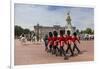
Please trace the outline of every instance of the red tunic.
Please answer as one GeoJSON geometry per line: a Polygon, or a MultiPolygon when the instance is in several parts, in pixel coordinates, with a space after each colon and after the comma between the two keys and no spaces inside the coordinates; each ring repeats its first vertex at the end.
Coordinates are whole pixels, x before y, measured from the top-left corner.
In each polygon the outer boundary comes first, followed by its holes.
{"type": "Polygon", "coordinates": [[[48,37],[48,46],[53,45],[53,38],[52,37],[48,37]]]}
{"type": "Polygon", "coordinates": [[[72,40],[73,42],[72,36],[66,36],[66,42],[69,44],[71,44],[72,40]]]}
{"type": "Polygon", "coordinates": [[[76,41],[80,42],[78,38],[78,37],[73,36],[72,40],[73,38],[73,43],[76,43],[76,41]]]}
{"type": "Polygon", "coordinates": [[[55,37],[54,35],[53,40],[53,46],[57,46],[58,44],[58,37],[55,37]]]}
{"type": "Polygon", "coordinates": [[[65,37],[61,36],[59,38],[59,42],[60,46],[64,46],[65,42],[66,42],[65,37]]]}

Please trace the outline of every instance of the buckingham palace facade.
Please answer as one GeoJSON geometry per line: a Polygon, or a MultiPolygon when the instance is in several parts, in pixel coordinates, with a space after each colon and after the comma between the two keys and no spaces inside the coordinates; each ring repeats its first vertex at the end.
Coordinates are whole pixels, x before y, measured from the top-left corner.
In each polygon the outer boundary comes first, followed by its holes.
{"type": "Polygon", "coordinates": [[[60,30],[65,30],[65,27],[61,27],[60,25],[46,26],[42,26],[38,24],[34,26],[34,31],[37,36],[38,34],[39,39],[43,39],[45,35],[49,33],[50,32],[57,31],[59,33],[60,30]]]}

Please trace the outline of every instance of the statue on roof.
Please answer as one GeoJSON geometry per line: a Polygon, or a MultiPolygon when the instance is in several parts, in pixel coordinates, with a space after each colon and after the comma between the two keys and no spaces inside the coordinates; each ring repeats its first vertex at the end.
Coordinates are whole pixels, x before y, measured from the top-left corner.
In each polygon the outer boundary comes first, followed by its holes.
{"type": "Polygon", "coordinates": [[[67,24],[71,24],[71,20],[70,13],[69,11],[67,14],[67,20],[66,18],[67,24]]]}

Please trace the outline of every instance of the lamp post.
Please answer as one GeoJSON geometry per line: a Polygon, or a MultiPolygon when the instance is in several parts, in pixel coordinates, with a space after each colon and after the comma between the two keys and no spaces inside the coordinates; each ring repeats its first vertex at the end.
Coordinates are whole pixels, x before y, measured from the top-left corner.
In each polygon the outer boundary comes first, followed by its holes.
{"type": "Polygon", "coordinates": [[[37,41],[39,41],[39,24],[37,24],[37,41]]]}

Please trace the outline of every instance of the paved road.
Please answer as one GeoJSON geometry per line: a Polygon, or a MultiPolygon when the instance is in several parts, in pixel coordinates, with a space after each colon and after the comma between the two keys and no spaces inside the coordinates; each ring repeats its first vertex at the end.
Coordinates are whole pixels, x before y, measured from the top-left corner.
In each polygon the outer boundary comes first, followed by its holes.
{"type": "Polygon", "coordinates": [[[91,41],[81,41],[81,43],[79,47],[82,52],[83,50],[83,54],[77,55],[79,56],[70,57],[69,60],[64,60],[63,57],[60,56],[56,57],[56,56],[49,53],[45,52],[44,48],[44,44],[42,43],[32,43],[28,42],[24,44],[20,43],[22,42],[18,40],[15,40],[15,56],[14,54],[15,58],[14,56],[15,60],[15,65],[26,65],[37,64],[41,64],[54,63],[58,63],[69,62],[84,61],[92,61],[94,58],[94,41],[93,40],[91,41]]]}

